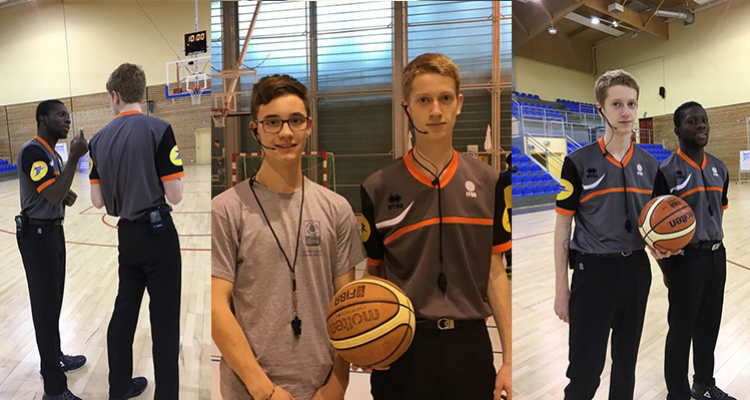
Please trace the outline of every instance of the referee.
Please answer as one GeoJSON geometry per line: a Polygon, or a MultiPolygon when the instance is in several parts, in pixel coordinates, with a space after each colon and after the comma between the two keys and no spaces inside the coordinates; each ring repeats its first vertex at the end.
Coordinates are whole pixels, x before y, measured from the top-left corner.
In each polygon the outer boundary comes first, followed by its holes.
{"type": "Polygon", "coordinates": [[[703,151],[708,142],[710,127],[706,110],[697,102],[688,102],[679,106],[674,114],[675,133],[679,139],[680,149],[662,164],[655,183],[654,196],[670,194],[680,197],[689,204],[695,214],[697,225],[695,234],[682,255],[675,255],[660,262],[668,286],[669,310],[668,315],[669,329],[666,342],[665,361],[665,375],[669,400],[703,399],[737,400],[716,387],[714,376],[714,352],[720,328],[726,278],[726,250],[722,242],[724,236],[722,226],[723,212],[728,206],[727,194],[729,182],[728,170],[723,161],[703,151]],[[694,377],[691,391],[688,379],[688,367],[691,342],[693,346],[694,377]]]}
{"type": "Polygon", "coordinates": [[[61,400],[81,400],[68,390],[65,372],[78,370],[87,362],[84,356],[70,356],[62,354],[59,331],[59,321],[63,298],[66,267],[66,253],[63,221],[65,214],[64,206],[72,206],[78,197],[70,188],[73,180],[78,159],[87,152],[88,146],[83,134],[77,135],[70,145],[70,156],[64,168],[62,159],[54,149],[59,140],[67,138],[71,122],[67,108],[59,100],[47,100],[40,103],[36,109],[37,135],[21,147],[17,159],[21,200],[21,214],[16,217],[17,241],[26,273],[37,345],[41,361],[41,374],[44,379],[44,399],[61,400]]]}
{"type": "Polygon", "coordinates": [[[107,215],[118,216],[119,288],[107,334],[110,394],[110,399],[127,399],[137,396],[145,390],[148,381],[143,377],[132,378],[133,362],[132,345],[144,289],[149,291],[150,301],[149,309],[152,332],[154,368],[156,384],[154,399],[177,399],[179,387],[178,361],[181,282],[181,257],[178,236],[170,214],[172,210],[165,197],[174,205],[182,200],[182,178],[184,174],[180,155],[171,126],[167,122],[143,115],[140,106],[146,87],[146,77],[140,66],[126,63],[119,66],[110,76],[106,84],[111,106],[117,117],[92,138],[90,148],[92,166],[90,173],[92,202],[96,208],[106,207],[107,215]]]}

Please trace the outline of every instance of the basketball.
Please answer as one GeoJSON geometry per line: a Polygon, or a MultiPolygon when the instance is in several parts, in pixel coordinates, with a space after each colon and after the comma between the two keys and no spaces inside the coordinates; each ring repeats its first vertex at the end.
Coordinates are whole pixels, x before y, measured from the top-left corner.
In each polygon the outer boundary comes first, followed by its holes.
{"type": "Polygon", "coordinates": [[[349,283],[341,289],[330,303],[327,314],[327,330],[332,345],[344,359],[355,365],[372,368],[388,366],[400,357],[408,348],[413,338],[415,327],[415,316],[412,304],[403,291],[388,281],[373,276],[349,283]]]}
{"type": "Polygon", "coordinates": [[[679,252],[690,242],[694,235],[696,224],[694,212],[686,202],[674,195],[665,195],[654,198],[645,205],[639,217],[639,229],[642,236],[648,245],[662,252],[669,251],[673,253],[679,252]]]}

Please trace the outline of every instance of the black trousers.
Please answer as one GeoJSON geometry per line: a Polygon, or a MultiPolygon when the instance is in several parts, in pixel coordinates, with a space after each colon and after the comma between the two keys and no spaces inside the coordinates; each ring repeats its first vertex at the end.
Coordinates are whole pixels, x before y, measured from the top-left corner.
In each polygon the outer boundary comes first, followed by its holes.
{"type": "Polygon", "coordinates": [[[496,378],[493,353],[488,330],[483,320],[479,320],[474,323],[451,330],[443,331],[425,327],[421,324],[417,324],[414,338],[408,350],[385,371],[373,371],[371,377],[371,390],[374,400],[403,400],[426,399],[434,400],[451,399],[492,400],[496,378]]]}
{"type": "Polygon", "coordinates": [[[694,381],[704,385],[714,385],[714,352],[718,336],[722,314],[726,276],[726,249],[722,246],[715,251],[686,248],[683,256],[673,256],[667,259],[664,270],[668,284],[669,310],[668,314],[669,330],[666,341],[665,360],[665,378],[670,398],[675,400],[690,399],[690,385],[688,379],[688,366],[691,341],[693,346],[694,381]]]}
{"type": "Polygon", "coordinates": [[[597,390],[605,363],[610,330],[612,334],[611,352],[612,356],[612,365],[609,400],[632,400],[635,386],[635,370],[651,279],[650,263],[645,251],[640,250],[627,257],[600,257],[571,252],[571,266],[574,270],[569,307],[570,314],[569,363],[567,373],[570,383],[565,389],[565,398],[571,400],[584,400],[593,398],[597,390]]]}
{"type": "Polygon", "coordinates": [[[155,374],[155,399],[178,399],[179,375],[178,368],[181,279],[181,257],[178,236],[171,217],[167,214],[162,214],[165,232],[159,235],[153,235],[149,221],[134,222],[121,219],[118,224],[119,276],[119,286],[114,309],[107,333],[110,397],[119,398],[130,392],[133,369],[133,353],[132,348],[137,321],[144,290],[148,290],[150,301],[149,307],[153,346],[152,348],[155,374]]]}
{"type": "Polygon", "coordinates": [[[49,395],[59,395],[67,389],[67,379],[60,366],[59,361],[62,354],[60,344],[59,321],[63,298],[66,266],[66,253],[64,232],[62,226],[43,226],[27,225],[25,235],[17,234],[17,241],[24,265],[29,291],[32,315],[37,345],[40,354],[41,364],[41,372],[44,379],[44,392],[49,395]]]}

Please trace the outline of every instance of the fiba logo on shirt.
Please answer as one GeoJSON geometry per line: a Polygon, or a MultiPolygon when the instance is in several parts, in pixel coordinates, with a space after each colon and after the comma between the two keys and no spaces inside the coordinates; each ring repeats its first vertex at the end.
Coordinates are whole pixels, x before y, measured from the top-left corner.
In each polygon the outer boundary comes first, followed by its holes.
{"type": "Polygon", "coordinates": [[[476,188],[474,183],[470,181],[467,180],[465,183],[465,187],[467,191],[466,193],[466,197],[473,198],[477,198],[477,195],[475,191],[476,188]]]}
{"type": "Polygon", "coordinates": [[[321,233],[320,222],[316,220],[308,220],[304,222],[305,242],[306,246],[320,246],[321,240],[321,233]]]}
{"type": "Polygon", "coordinates": [[[638,164],[637,167],[637,171],[638,169],[637,175],[642,176],[643,176],[643,168],[641,164],[638,164]]]}
{"type": "Polygon", "coordinates": [[[170,161],[176,166],[182,166],[183,164],[180,152],[177,146],[178,145],[175,145],[170,152],[170,161]]]}
{"type": "Polygon", "coordinates": [[[716,167],[712,167],[713,176],[718,177],[719,177],[718,172],[716,167]]]}
{"type": "Polygon", "coordinates": [[[48,172],[48,168],[47,164],[43,161],[38,161],[32,164],[30,173],[30,177],[32,181],[37,182],[46,176],[47,172],[48,172]]]}

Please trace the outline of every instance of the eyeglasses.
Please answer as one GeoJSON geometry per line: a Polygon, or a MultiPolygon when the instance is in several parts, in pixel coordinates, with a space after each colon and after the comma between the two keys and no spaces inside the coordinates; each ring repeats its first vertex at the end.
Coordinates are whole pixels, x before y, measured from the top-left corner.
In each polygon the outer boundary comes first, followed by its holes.
{"type": "Polygon", "coordinates": [[[271,134],[278,134],[283,128],[284,123],[287,123],[292,132],[298,133],[307,130],[310,124],[310,118],[302,116],[294,116],[285,120],[278,118],[271,118],[259,121],[258,121],[263,127],[265,132],[271,134]]]}

